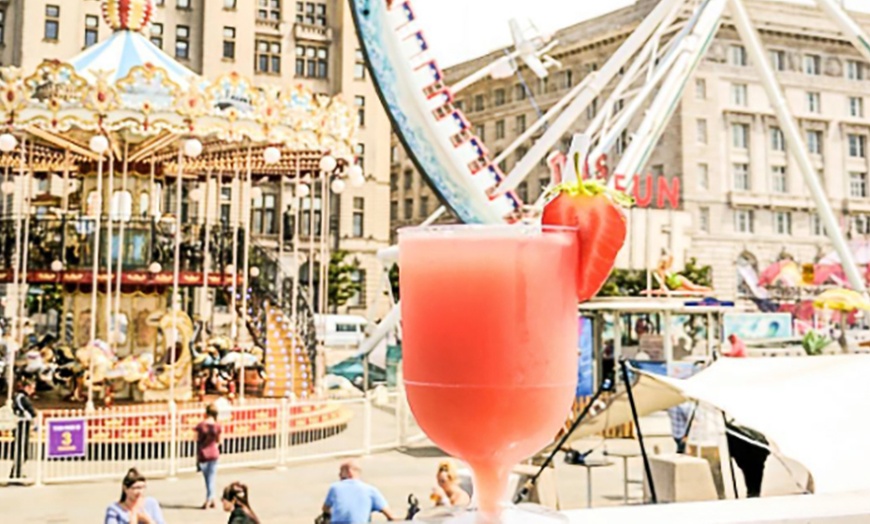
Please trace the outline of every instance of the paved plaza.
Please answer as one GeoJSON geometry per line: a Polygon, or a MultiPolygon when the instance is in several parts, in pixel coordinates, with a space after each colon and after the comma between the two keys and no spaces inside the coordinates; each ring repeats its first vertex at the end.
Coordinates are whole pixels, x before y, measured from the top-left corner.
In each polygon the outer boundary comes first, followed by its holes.
{"type": "MultiPolygon", "coordinates": [[[[264,523],[311,524],[318,513],[328,486],[336,479],[341,458],[293,465],[285,469],[234,469],[219,471],[218,484],[222,486],[234,480],[241,480],[250,486],[253,506],[264,523]]],[[[36,523],[54,524],[102,522],[105,507],[119,496],[120,485],[119,481],[48,485],[41,487],[0,487],[0,504],[3,524],[36,523]]],[[[408,494],[413,493],[427,506],[436,468],[443,454],[428,443],[424,442],[403,450],[372,454],[361,459],[364,479],[376,485],[383,493],[398,515],[404,516],[408,494]]],[[[215,524],[226,522],[227,516],[218,510],[199,510],[204,494],[201,476],[186,473],[173,480],[161,479],[149,480],[148,493],[160,500],[168,523],[215,524]]],[[[561,453],[557,458],[556,479],[561,510],[586,507],[586,469],[564,464],[561,453]]],[[[595,507],[619,505],[623,503],[622,462],[614,457],[614,465],[593,471],[593,502],[595,507]]],[[[797,487],[781,464],[770,457],[765,480],[764,495],[781,495],[799,492],[797,487]]],[[[649,448],[664,453],[673,452],[673,443],[667,433],[667,417],[655,416],[646,421],[649,448]]],[[[576,444],[577,449],[595,448],[596,457],[606,451],[637,449],[637,441],[592,439],[576,444]]],[[[638,479],[642,477],[642,461],[636,458],[629,461],[629,478],[638,479]]],[[[630,484],[630,503],[639,503],[643,494],[639,484],[630,484]]],[[[125,473],[119,469],[118,479],[125,473]]]]}

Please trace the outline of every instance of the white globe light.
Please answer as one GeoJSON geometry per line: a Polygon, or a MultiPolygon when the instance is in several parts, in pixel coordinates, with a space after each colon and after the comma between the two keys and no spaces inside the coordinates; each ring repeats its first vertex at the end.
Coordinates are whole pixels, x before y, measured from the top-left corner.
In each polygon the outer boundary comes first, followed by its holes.
{"type": "Polygon", "coordinates": [[[109,147],[109,141],[105,136],[101,135],[95,135],[90,139],[89,146],[90,150],[100,155],[104,153],[109,147]]]}
{"type": "Polygon", "coordinates": [[[18,142],[15,136],[9,133],[5,133],[0,136],[0,151],[8,153],[14,150],[18,142]]]}
{"type": "Polygon", "coordinates": [[[190,200],[195,202],[199,201],[202,195],[202,190],[199,188],[195,188],[190,192],[189,197],[190,200]]]}
{"type": "Polygon", "coordinates": [[[249,269],[249,273],[252,278],[257,278],[260,274],[260,270],[258,267],[254,266],[249,269]]]}
{"type": "Polygon", "coordinates": [[[356,176],[350,175],[349,179],[351,186],[355,188],[360,188],[364,186],[366,181],[364,176],[360,175],[356,176]]]}
{"type": "Polygon", "coordinates": [[[59,272],[63,270],[64,266],[63,262],[57,259],[52,262],[50,267],[53,272],[59,272]]]}
{"type": "Polygon", "coordinates": [[[296,196],[300,198],[304,198],[310,195],[310,188],[308,185],[304,184],[299,184],[296,188],[296,196]]]}
{"type": "Polygon", "coordinates": [[[353,177],[359,177],[363,176],[363,172],[362,168],[358,165],[357,164],[353,164],[349,167],[348,172],[348,176],[352,178],[353,177]]]}
{"type": "Polygon", "coordinates": [[[9,180],[2,183],[2,192],[6,194],[12,194],[15,190],[15,184],[13,181],[9,180]]]}
{"type": "Polygon", "coordinates": [[[281,159],[281,151],[277,147],[271,146],[265,149],[263,153],[263,157],[266,164],[274,164],[278,163],[281,159]]]}
{"type": "Polygon", "coordinates": [[[235,269],[233,265],[232,264],[228,264],[225,268],[225,273],[227,274],[231,274],[235,273],[235,269]]]}
{"type": "Polygon", "coordinates": [[[162,268],[161,264],[160,263],[155,261],[150,264],[148,269],[149,271],[150,272],[155,274],[161,272],[162,268]]]}
{"type": "Polygon", "coordinates": [[[328,172],[332,172],[337,166],[337,162],[335,158],[330,155],[325,155],[327,156],[322,157],[319,164],[320,170],[328,172]]]}
{"type": "Polygon", "coordinates": [[[184,145],[184,154],[191,158],[196,158],[202,153],[203,147],[202,143],[196,138],[192,138],[187,140],[184,145]]]}
{"type": "Polygon", "coordinates": [[[333,180],[331,184],[331,189],[333,193],[337,194],[341,194],[345,190],[346,186],[345,182],[341,179],[337,179],[333,180]]]}
{"type": "Polygon", "coordinates": [[[257,187],[253,187],[251,191],[251,199],[254,200],[259,200],[263,197],[263,192],[261,188],[257,187]]]}

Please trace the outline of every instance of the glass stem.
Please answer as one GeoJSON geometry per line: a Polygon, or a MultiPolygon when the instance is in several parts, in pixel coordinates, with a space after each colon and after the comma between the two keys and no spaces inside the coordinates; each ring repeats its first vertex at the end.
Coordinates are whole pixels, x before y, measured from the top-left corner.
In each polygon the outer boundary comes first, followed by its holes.
{"type": "Polygon", "coordinates": [[[476,500],[476,504],[480,513],[479,523],[495,524],[506,502],[510,468],[500,463],[479,463],[470,465],[473,471],[474,483],[474,493],[476,500]]]}

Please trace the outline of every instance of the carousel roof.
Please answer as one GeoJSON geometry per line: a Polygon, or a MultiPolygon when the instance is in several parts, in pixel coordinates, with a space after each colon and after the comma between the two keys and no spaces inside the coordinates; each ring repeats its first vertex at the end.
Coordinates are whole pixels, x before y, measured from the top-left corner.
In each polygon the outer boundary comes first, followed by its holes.
{"type": "Polygon", "coordinates": [[[195,73],[176,61],[156,46],[140,32],[129,30],[116,30],[110,38],[91,47],[68,62],[76,72],[93,83],[97,80],[101,72],[107,72],[106,81],[114,83],[128,75],[134,67],[150,64],[166,72],[168,79],[183,89],[187,89],[191,79],[199,77],[195,73]]]}

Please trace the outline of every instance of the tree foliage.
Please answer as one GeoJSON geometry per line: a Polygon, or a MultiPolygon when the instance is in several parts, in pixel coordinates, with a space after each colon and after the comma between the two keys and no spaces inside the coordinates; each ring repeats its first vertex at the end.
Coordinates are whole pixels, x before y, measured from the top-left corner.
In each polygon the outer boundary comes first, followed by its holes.
{"type": "Polygon", "coordinates": [[[336,308],[344,305],[362,289],[362,283],[354,280],[353,275],[358,269],[358,264],[349,262],[346,260],[348,253],[342,250],[336,250],[331,252],[328,273],[328,297],[330,307],[336,308]]]}
{"type": "Polygon", "coordinates": [[[389,279],[394,299],[397,301],[399,300],[399,268],[398,264],[394,264],[391,268],[389,272],[389,279]]]}

